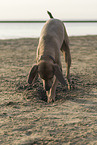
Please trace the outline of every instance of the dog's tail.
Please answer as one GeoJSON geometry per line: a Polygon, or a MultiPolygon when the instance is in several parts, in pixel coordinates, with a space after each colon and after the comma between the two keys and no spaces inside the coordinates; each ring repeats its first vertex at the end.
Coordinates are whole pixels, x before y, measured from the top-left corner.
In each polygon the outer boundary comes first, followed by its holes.
{"type": "Polygon", "coordinates": [[[52,15],[48,10],[47,12],[50,18],[54,18],[52,15]]]}

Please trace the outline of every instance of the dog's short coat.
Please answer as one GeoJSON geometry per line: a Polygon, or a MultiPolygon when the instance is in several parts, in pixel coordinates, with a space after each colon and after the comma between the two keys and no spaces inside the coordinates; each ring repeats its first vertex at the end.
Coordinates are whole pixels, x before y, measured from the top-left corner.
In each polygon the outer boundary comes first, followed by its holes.
{"type": "Polygon", "coordinates": [[[37,64],[32,67],[30,73],[29,72],[28,83],[31,84],[34,80],[34,79],[38,74],[41,79],[42,79],[44,88],[45,88],[48,99],[48,102],[55,101],[55,96],[56,88],[59,80],[63,85],[66,85],[66,82],[63,76],[62,72],[62,68],[60,58],[60,50],[61,50],[64,56],[66,64],[66,74],[68,86],[68,89],[70,89],[70,72],[71,58],[69,46],[69,41],[68,36],[66,32],[65,26],[64,26],[63,22],[57,19],[54,19],[50,12],[48,12],[48,13],[51,18],[51,19],[46,22],[41,32],[41,33],[37,50],[37,64]]]}

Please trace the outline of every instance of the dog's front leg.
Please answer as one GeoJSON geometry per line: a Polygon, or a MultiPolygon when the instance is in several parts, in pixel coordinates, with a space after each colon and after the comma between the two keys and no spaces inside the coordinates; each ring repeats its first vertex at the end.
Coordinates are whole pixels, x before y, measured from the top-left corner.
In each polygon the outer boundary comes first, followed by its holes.
{"type": "Polygon", "coordinates": [[[58,82],[57,78],[55,76],[54,81],[52,85],[52,88],[48,91],[46,91],[46,92],[48,99],[48,103],[52,102],[53,100],[55,103],[56,90],[56,89],[58,82]]]}
{"type": "Polygon", "coordinates": [[[49,103],[52,102],[51,92],[51,88],[49,91],[46,91],[47,99],[48,104],[49,103]]]}

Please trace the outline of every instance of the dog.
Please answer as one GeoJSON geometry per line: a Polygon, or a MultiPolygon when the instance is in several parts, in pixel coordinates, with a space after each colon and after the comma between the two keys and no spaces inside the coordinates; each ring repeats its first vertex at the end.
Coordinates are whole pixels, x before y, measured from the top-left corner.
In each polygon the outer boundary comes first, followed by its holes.
{"type": "Polygon", "coordinates": [[[56,92],[56,88],[59,81],[60,82],[64,85],[68,84],[68,87],[69,91],[71,87],[70,78],[70,74],[71,58],[69,45],[69,41],[65,26],[64,26],[63,22],[57,19],[55,19],[49,11],[46,12],[49,14],[50,18],[45,24],[41,32],[39,42],[37,49],[37,64],[36,64],[32,67],[28,77],[28,83],[30,84],[34,83],[36,76],[38,76],[42,79],[43,83],[43,86],[46,91],[47,98],[49,103],[53,101],[55,101],[56,92]],[[65,59],[66,65],[66,73],[67,83],[63,76],[62,71],[62,67],[60,57],[60,50],[61,50],[65,59]]]}

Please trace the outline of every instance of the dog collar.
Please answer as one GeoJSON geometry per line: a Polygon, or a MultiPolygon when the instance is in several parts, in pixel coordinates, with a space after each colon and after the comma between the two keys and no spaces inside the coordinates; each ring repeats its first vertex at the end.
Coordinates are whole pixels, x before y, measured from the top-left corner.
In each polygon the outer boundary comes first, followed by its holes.
{"type": "MultiPolygon", "coordinates": [[[[39,60],[39,61],[42,60],[46,59],[48,57],[52,60],[53,60],[54,63],[56,63],[55,59],[51,56],[49,55],[44,56],[42,55],[39,60]]],[[[62,68],[60,67],[61,72],[62,70],[62,68]]]]}
{"type": "Polygon", "coordinates": [[[52,56],[48,55],[44,56],[41,56],[39,60],[43,60],[47,58],[47,57],[51,59],[51,61],[52,59],[54,63],[56,63],[54,58],[52,56]]]}

